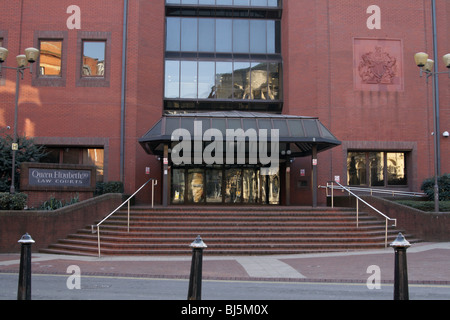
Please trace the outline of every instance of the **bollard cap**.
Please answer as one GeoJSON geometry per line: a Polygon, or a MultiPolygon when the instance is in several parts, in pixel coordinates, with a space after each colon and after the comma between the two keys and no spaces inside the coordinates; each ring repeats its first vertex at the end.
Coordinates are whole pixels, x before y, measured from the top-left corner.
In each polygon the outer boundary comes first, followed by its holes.
{"type": "Polygon", "coordinates": [[[203,241],[200,235],[195,239],[195,241],[191,243],[190,247],[194,249],[202,249],[207,248],[207,246],[203,241]]]}
{"type": "Polygon", "coordinates": [[[24,234],[18,242],[22,244],[34,244],[35,242],[32,238],[27,232],[26,234],[24,234]]]}
{"type": "Polygon", "coordinates": [[[411,246],[411,244],[406,240],[402,234],[403,233],[399,233],[397,237],[390,245],[391,247],[396,248],[407,248],[411,246]]]}

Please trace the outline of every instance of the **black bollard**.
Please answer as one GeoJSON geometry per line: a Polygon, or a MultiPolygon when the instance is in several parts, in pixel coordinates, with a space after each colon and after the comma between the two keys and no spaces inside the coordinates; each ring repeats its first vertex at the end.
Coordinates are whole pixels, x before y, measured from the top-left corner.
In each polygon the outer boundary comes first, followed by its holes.
{"type": "Polygon", "coordinates": [[[21,244],[21,254],[20,261],[19,280],[18,287],[17,300],[31,300],[31,247],[35,242],[27,232],[18,242],[21,244]]]}
{"type": "Polygon", "coordinates": [[[407,267],[407,261],[406,250],[411,246],[409,242],[405,239],[401,232],[398,237],[389,245],[394,248],[395,252],[395,260],[394,283],[394,300],[409,300],[408,278],[407,267]]]}
{"type": "Polygon", "coordinates": [[[194,242],[190,246],[193,250],[193,254],[192,259],[190,275],[188,295],[188,300],[201,300],[202,276],[202,270],[203,250],[207,247],[199,235],[194,242]]]}

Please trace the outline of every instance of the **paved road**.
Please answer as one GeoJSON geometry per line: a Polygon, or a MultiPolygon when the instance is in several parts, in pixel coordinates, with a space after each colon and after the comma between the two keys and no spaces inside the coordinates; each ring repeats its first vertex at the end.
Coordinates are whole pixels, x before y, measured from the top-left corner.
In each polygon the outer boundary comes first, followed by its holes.
{"type": "MultiPolygon", "coordinates": [[[[222,257],[208,256],[206,249],[204,253],[203,272],[204,285],[202,298],[214,300],[291,300],[314,299],[332,300],[373,299],[392,300],[394,272],[394,252],[392,248],[386,249],[352,252],[275,256],[235,257],[222,257]],[[367,283],[372,284],[381,284],[381,289],[368,290],[367,283]]],[[[33,282],[32,289],[33,299],[133,299],[161,299],[186,300],[191,260],[190,251],[187,247],[187,255],[180,257],[86,257],[33,254],[32,259],[33,282]],[[75,274],[71,266],[78,268],[81,281],[81,290],[68,290],[67,283],[68,277],[75,274]]],[[[407,250],[410,299],[450,299],[450,243],[423,243],[414,245],[407,250]]],[[[17,280],[20,258],[19,254],[2,254],[0,258],[0,299],[15,299],[17,292],[17,280]]]]}
{"type": "MultiPolygon", "coordinates": [[[[32,300],[186,300],[188,289],[188,280],[182,279],[163,279],[128,277],[104,276],[81,276],[80,289],[68,289],[67,282],[71,275],[34,275],[32,281],[32,300]]],[[[202,288],[202,296],[204,300],[238,301],[247,300],[256,301],[279,300],[393,300],[393,284],[382,284],[380,289],[368,289],[367,284],[357,283],[289,282],[269,281],[260,281],[204,280],[202,288]]],[[[410,300],[450,300],[450,285],[430,285],[409,285],[410,300]]],[[[15,300],[17,295],[18,278],[16,274],[0,274],[0,281],[1,285],[0,300],[15,300]]]]}

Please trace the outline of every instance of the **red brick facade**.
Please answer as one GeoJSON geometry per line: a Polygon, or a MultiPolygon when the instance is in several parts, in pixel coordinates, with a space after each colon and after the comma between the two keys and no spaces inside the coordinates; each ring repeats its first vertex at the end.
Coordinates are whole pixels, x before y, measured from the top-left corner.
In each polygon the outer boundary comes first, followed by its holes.
{"type": "MultiPolygon", "coordinates": [[[[282,37],[284,114],[315,116],[342,142],[342,146],[320,154],[318,161],[318,183],[323,184],[337,175],[346,182],[348,150],[408,151],[408,190],[418,191],[423,180],[434,175],[433,106],[431,78],[428,84],[421,78],[413,58],[415,53],[421,51],[432,53],[431,0],[370,1],[338,0],[329,1],[283,0],[282,37]],[[378,83],[361,77],[361,52],[375,52],[377,47],[387,50],[396,63],[395,75],[378,83]],[[380,29],[370,29],[372,13],[367,13],[371,4],[380,7],[380,29]]],[[[104,176],[106,181],[123,180],[126,192],[131,193],[151,177],[161,180],[162,161],[146,154],[137,141],[159,120],[163,113],[165,24],[165,0],[149,1],[128,0],[125,92],[123,105],[121,90],[124,1],[109,0],[91,1],[82,0],[40,1],[22,0],[18,1],[2,1],[0,25],[0,41],[11,52],[5,65],[14,67],[14,57],[28,47],[37,47],[39,38],[55,35],[63,41],[62,81],[56,80],[37,81],[37,69],[31,77],[26,70],[20,93],[18,132],[35,138],[38,143],[57,146],[99,147],[105,149],[104,176]],[[101,39],[106,41],[105,76],[102,80],[86,81],[80,77],[81,47],[83,39],[101,39]],[[81,29],[68,29],[72,13],[66,11],[72,4],[80,7],[81,29]],[[123,178],[121,174],[121,114],[124,110],[123,178]],[[146,175],[145,167],[151,167],[150,175],[146,175]]],[[[441,154],[441,173],[450,172],[450,138],[442,138],[442,132],[450,130],[450,80],[443,74],[440,78],[441,154]]],[[[13,127],[14,116],[15,72],[4,69],[0,85],[0,128],[13,127]]],[[[308,204],[310,200],[310,188],[302,186],[301,180],[310,176],[310,159],[295,159],[291,169],[291,204],[308,204]],[[307,168],[304,178],[299,172],[302,168],[307,168]]],[[[450,2],[443,0],[437,0],[438,57],[450,52],[450,2]]],[[[157,189],[157,202],[161,202],[161,183],[157,189]]],[[[139,196],[141,201],[150,201],[150,195],[139,196]]],[[[440,72],[445,69],[439,57],[440,72]]]]}

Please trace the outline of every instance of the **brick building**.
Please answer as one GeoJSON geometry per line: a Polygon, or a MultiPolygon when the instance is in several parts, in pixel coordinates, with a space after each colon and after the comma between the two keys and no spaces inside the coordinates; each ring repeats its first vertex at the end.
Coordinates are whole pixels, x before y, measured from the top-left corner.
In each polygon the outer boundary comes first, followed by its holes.
{"type": "MultiPolygon", "coordinates": [[[[88,1],[2,1],[2,18],[0,22],[0,46],[8,48],[10,56],[4,65],[13,66],[15,56],[30,46],[41,50],[40,60],[33,66],[34,74],[25,73],[20,90],[18,132],[34,138],[37,143],[46,146],[50,154],[45,161],[96,165],[99,179],[105,181],[123,181],[127,193],[131,193],[152,177],[158,179],[156,203],[246,203],[308,205],[326,200],[320,190],[318,199],[316,186],[338,177],[346,185],[418,191],[423,180],[434,175],[434,127],[432,82],[419,77],[419,71],[414,62],[414,54],[420,51],[433,53],[431,0],[365,1],[340,0],[326,1],[283,0],[186,0],[128,1],[110,0],[88,1]],[[248,129],[253,119],[260,130],[268,120],[272,125],[263,128],[286,130],[285,140],[280,140],[280,170],[261,176],[262,162],[249,163],[248,143],[244,164],[194,162],[190,165],[173,163],[175,145],[167,128],[178,129],[199,121],[211,128],[248,129]]],[[[450,131],[450,80],[443,74],[440,79],[440,173],[450,172],[450,139],[443,137],[443,131],[450,131]]],[[[0,80],[0,128],[14,127],[15,72],[3,68],[0,80]]],[[[449,52],[450,2],[443,0],[436,0],[438,52],[439,57],[449,52]]],[[[139,195],[139,201],[150,202],[150,194],[139,195]]],[[[446,70],[440,57],[438,63],[441,71],[446,70]]]]}

